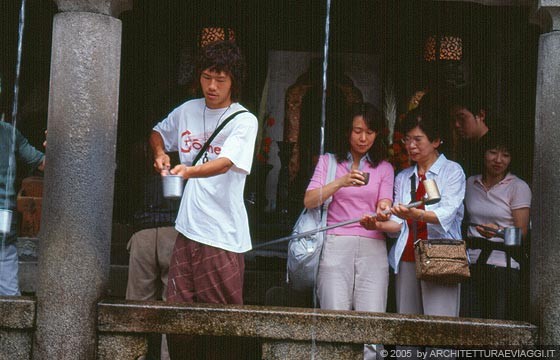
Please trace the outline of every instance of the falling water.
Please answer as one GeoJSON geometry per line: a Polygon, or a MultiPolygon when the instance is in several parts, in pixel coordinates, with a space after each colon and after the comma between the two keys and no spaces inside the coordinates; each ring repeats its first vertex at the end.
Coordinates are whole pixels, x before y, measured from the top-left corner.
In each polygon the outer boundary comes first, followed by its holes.
{"type": "MultiPolygon", "coordinates": [[[[322,91],[321,108],[320,144],[320,155],[324,154],[325,133],[326,119],[326,108],[327,86],[327,78],[328,62],[329,46],[330,24],[330,16],[331,0],[326,0],[325,34],[324,48],[323,53],[322,91]]],[[[315,359],[317,352],[315,330],[315,326],[312,326],[312,332],[311,359],[315,359]]],[[[316,291],[313,291],[313,305],[314,309],[317,309],[317,296],[316,291]]],[[[319,198],[323,198],[322,193],[319,198]]]]}
{"type": "MultiPolygon", "coordinates": [[[[18,109],[19,87],[20,74],[22,50],[22,43],[24,26],[25,12],[25,0],[22,0],[19,16],[18,35],[16,69],[14,84],[14,93],[12,111],[12,140],[9,158],[6,181],[6,196],[4,200],[4,209],[10,209],[9,197],[9,193],[13,191],[14,183],[11,179],[15,176],[15,154],[16,132],[18,109]]],[[[5,251],[4,247],[7,236],[10,233],[5,233],[2,235],[1,250],[1,256],[4,256],[5,251]]],[[[4,260],[0,261],[0,273],[2,273],[4,260]]]]}
{"type": "Polygon", "coordinates": [[[326,9],[325,32],[325,36],[323,56],[322,90],[321,116],[320,139],[320,154],[324,153],[325,130],[326,120],[326,105],[327,83],[328,54],[329,52],[330,18],[330,12],[331,0],[327,0],[326,9]]]}
{"type": "MultiPolygon", "coordinates": [[[[25,0],[22,0],[19,17],[18,34],[17,54],[16,65],[16,74],[14,82],[14,94],[12,108],[12,139],[8,170],[7,179],[11,179],[15,168],[15,153],[16,133],[18,109],[19,89],[20,71],[21,65],[22,47],[25,13],[25,0]]],[[[9,208],[9,201],[8,196],[6,196],[5,203],[5,209],[9,208]]],[[[7,187],[14,186],[13,181],[8,181],[6,185],[7,187]]],[[[7,190],[6,193],[10,193],[7,190]]]]}

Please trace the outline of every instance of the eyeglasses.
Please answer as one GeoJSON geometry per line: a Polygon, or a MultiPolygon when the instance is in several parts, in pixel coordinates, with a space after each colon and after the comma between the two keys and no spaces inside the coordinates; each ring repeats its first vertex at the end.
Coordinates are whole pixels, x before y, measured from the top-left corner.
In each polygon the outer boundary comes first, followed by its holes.
{"type": "Polygon", "coordinates": [[[401,139],[402,143],[406,145],[411,145],[409,144],[413,143],[417,145],[426,137],[424,136],[419,136],[409,137],[407,136],[401,139]]]}

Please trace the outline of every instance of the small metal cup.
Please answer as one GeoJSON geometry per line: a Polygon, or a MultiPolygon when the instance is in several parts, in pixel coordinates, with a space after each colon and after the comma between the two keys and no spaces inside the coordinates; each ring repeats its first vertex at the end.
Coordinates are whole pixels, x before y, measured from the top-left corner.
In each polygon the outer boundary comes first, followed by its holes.
{"type": "Polygon", "coordinates": [[[369,181],[370,173],[368,172],[362,172],[362,176],[364,177],[364,185],[367,185],[369,181]]]}
{"type": "Polygon", "coordinates": [[[11,210],[0,209],[0,234],[4,235],[9,233],[11,229],[12,214],[11,210]]]}
{"type": "Polygon", "coordinates": [[[178,199],[182,198],[184,185],[185,180],[181,175],[166,175],[162,177],[163,191],[163,196],[167,199],[178,199]]]}
{"type": "Polygon", "coordinates": [[[503,230],[504,245],[507,246],[520,246],[521,244],[522,235],[521,228],[515,227],[508,227],[503,230]]]}

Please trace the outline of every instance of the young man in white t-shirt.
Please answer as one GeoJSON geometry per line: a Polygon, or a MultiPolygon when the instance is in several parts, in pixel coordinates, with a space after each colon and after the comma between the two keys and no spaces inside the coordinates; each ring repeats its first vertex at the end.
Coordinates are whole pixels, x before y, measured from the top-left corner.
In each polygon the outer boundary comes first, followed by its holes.
{"type": "MultiPolygon", "coordinates": [[[[233,42],[221,41],[209,45],[203,48],[197,64],[197,73],[204,98],[188,101],[176,108],[162,121],[155,126],[150,137],[150,143],[154,156],[154,168],[161,173],[170,168],[170,174],[178,174],[187,179],[175,226],[179,234],[176,241],[170,264],[167,297],[168,302],[192,302],[242,304],[244,261],[243,253],[251,249],[251,243],[247,213],[244,206],[243,193],[246,177],[251,169],[254,147],[258,126],[257,118],[237,102],[244,77],[245,63],[239,49],[233,42]],[[243,110],[221,130],[196,164],[192,162],[204,144],[221,123],[231,115],[243,110]],[[178,151],[181,164],[172,167],[167,152],[178,151]]],[[[196,354],[182,352],[193,349],[192,344],[169,341],[171,358],[196,354]]]]}

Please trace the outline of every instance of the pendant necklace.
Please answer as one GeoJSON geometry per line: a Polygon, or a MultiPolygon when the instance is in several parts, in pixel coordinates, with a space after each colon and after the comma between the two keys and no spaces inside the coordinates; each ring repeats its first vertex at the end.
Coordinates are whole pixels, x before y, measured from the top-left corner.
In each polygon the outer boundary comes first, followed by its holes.
{"type": "MultiPolygon", "coordinates": [[[[223,117],[231,107],[231,103],[221,115],[218,120],[215,127],[214,132],[215,132],[221,121],[223,117]]],[[[207,107],[206,105],[204,106],[203,115],[204,139],[206,144],[207,139],[206,134],[205,118],[205,114],[207,107]]],[[[208,151],[206,150],[203,156],[202,160],[203,164],[209,161],[208,156],[208,151]]]]}

